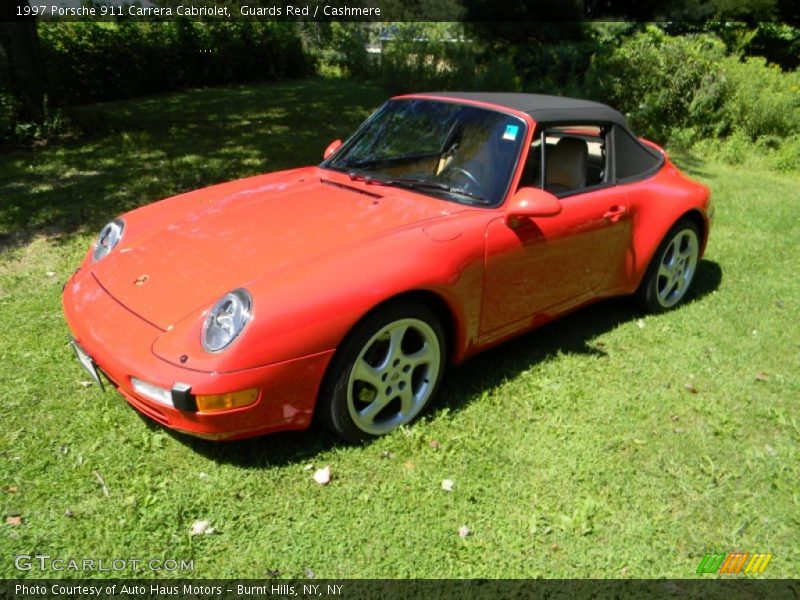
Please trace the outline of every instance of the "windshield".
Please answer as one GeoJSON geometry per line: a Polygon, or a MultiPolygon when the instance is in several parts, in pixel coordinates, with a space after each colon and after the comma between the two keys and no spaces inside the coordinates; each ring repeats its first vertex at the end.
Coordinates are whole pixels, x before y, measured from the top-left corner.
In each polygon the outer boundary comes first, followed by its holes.
{"type": "Polygon", "coordinates": [[[405,187],[465,204],[494,205],[501,203],[507,191],[526,132],[526,123],[518,117],[474,106],[430,100],[405,99],[389,101],[373,114],[341,149],[320,166],[349,173],[352,178],[371,183],[405,187]]]}

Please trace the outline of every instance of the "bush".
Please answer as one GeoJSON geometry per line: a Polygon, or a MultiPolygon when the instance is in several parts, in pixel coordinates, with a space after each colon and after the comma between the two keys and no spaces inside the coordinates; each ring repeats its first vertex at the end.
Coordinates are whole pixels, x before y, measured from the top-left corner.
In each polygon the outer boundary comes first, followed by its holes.
{"type": "Polygon", "coordinates": [[[669,36],[655,26],[649,26],[646,30],[631,37],[618,46],[597,55],[593,60],[586,78],[587,92],[597,99],[608,103],[627,114],[633,128],[639,133],[662,143],[666,142],[675,129],[693,128],[696,135],[720,134],[720,123],[712,116],[721,108],[725,92],[724,76],[717,65],[724,58],[725,46],[712,35],[669,36]]]}
{"type": "Polygon", "coordinates": [[[12,94],[0,90],[0,149],[6,149],[17,145],[46,140],[67,135],[71,132],[69,122],[59,110],[51,111],[46,104],[44,110],[44,116],[41,122],[30,122],[19,117],[22,112],[19,100],[12,94]]]}
{"type": "Polygon", "coordinates": [[[376,79],[392,93],[399,93],[440,90],[475,90],[518,91],[522,88],[512,61],[502,56],[489,57],[483,54],[474,42],[464,39],[461,28],[442,23],[407,23],[393,25],[391,39],[385,42],[376,70],[376,79]]]}
{"type": "Polygon", "coordinates": [[[626,113],[636,133],[684,150],[698,144],[698,150],[732,164],[741,164],[754,150],[764,155],[775,156],[775,167],[786,170],[797,164],[797,136],[800,132],[800,74],[796,71],[787,73],[760,57],[739,58],[725,55],[725,46],[711,34],[670,36],[653,26],[596,55],[587,74],[587,95],[608,103],[626,113]]]}
{"type": "Polygon", "coordinates": [[[723,118],[729,123],[732,129],[740,130],[752,140],[765,136],[787,137],[800,131],[800,76],[799,72],[784,73],[775,65],[768,65],[762,57],[751,57],[742,62],[733,57],[728,57],[722,66],[728,82],[723,114],[723,118]]]}
{"type": "Polygon", "coordinates": [[[87,22],[65,23],[42,23],[39,27],[40,44],[50,86],[50,103],[57,106],[123,98],[197,86],[209,86],[307,76],[315,70],[313,61],[303,48],[296,23],[217,22],[203,23],[183,21],[160,23],[109,23],[87,22]]]}
{"type": "Polygon", "coordinates": [[[47,106],[41,123],[20,122],[19,100],[0,88],[0,145],[9,145],[56,137],[69,129],[58,107],[70,105],[125,98],[186,88],[283,79],[311,75],[315,69],[314,59],[304,50],[296,23],[215,22],[201,23],[184,20],[164,23],[116,22],[39,23],[39,41],[48,84],[47,106]]]}
{"type": "Polygon", "coordinates": [[[332,22],[330,25],[328,46],[329,50],[324,56],[326,62],[338,67],[351,76],[359,78],[366,78],[372,73],[372,65],[367,48],[369,40],[369,29],[360,23],[348,23],[332,22]]]}
{"type": "Polygon", "coordinates": [[[732,165],[739,165],[745,163],[748,158],[752,155],[755,148],[752,140],[741,131],[736,131],[720,144],[718,155],[722,161],[732,165]]]}
{"type": "Polygon", "coordinates": [[[590,41],[568,41],[557,44],[533,45],[512,49],[513,63],[523,82],[522,87],[527,92],[574,96],[585,96],[584,77],[591,65],[592,58],[600,49],[598,42],[590,41]]]}
{"type": "Polygon", "coordinates": [[[795,171],[800,170],[800,135],[795,135],[782,141],[778,152],[777,150],[774,164],[777,169],[781,171],[795,171]]]}
{"type": "Polygon", "coordinates": [[[19,110],[19,103],[15,96],[9,93],[0,92],[0,140],[15,139],[15,131],[18,121],[17,117],[19,110]]]}

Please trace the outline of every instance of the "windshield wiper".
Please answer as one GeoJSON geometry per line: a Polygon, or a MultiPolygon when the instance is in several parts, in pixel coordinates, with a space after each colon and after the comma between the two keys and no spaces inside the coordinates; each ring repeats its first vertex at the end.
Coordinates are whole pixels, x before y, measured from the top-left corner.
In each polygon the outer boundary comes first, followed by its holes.
{"type": "Polygon", "coordinates": [[[390,179],[382,180],[382,184],[421,190],[435,190],[457,195],[464,196],[471,199],[480,204],[488,205],[492,202],[480,195],[458,187],[452,186],[442,182],[403,178],[390,179]]]}
{"type": "Polygon", "coordinates": [[[451,186],[442,182],[430,181],[408,178],[381,178],[368,175],[354,170],[346,172],[352,181],[359,181],[369,185],[382,185],[400,187],[415,190],[433,190],[463,196],[471,199],[480,204],[487,205],[492,204],[489,200],[480,195],[458,187],[451,186]]]}
{"type": "Polygon", "coordinates": [[[351,171],[347,171],[347,175],[350,177],[351,181],[359,181],[364,183],[368,185],[390,185],[390,180],[379,178],[359,172],[354,170],[349,170],[351,171]]]}

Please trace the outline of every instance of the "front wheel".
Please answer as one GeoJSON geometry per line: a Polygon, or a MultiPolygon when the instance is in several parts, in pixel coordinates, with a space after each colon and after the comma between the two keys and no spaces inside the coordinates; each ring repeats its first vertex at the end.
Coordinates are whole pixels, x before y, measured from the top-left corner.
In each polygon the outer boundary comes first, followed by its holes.
{"type": "Polygon", "coordinates": [[[429,402],[436,392],[443,373],[445,358],[445,337],[439,320],[433,312],[425,306],[417,303],[399,303],[386,306],[365,318],[346,339],[333,359],[321,391],[317,415],[332,431],[347,441],[356,442],[385,434],[413,420],[429,402]]]}
{"type": "Polygon", "coordinates": [[[700,245],[697,225],[691,219],[685,218],[677,222],[665,237],[658,249],[637,293],[638,300],[645,309],[657,313],[671,309],[684,299],[694,279],[699,258],[700,245]]]}

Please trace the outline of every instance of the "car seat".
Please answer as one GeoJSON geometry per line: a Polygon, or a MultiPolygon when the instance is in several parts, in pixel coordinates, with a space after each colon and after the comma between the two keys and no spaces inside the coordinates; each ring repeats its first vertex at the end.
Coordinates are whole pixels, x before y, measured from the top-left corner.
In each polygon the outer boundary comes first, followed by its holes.
{"type": "Polygon", "coordinates": [[[545,162],[546,178],[545,189],[552,193],[561,193],[585,187],[586,183],[588,160],[588,144],[584,140],[574,137],[562,137],[552,150],[546,153],[545,162]]]}

